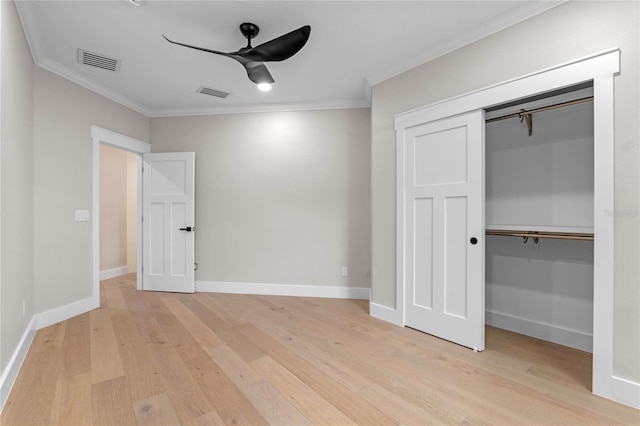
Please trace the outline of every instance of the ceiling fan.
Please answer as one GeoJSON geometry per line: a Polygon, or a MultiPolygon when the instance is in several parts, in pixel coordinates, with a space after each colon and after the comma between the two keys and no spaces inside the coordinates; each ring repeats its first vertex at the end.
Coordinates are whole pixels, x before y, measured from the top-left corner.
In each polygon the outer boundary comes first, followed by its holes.
{"type": "Polygon", "coordinates": [[[258,35],[260,29],[257,25],[250,23],[242,23],[239,27],[242,34],[248,41],[247,46],[242,48],[235,52],[223,52],[189,45],[170,40],[164,34],[163,37],[171,43],[198,50],[232,58],[244,66],[251,81],[263,87],[267,90],[274,81],[273,78],[264,64],[264,62],[286,60],[298,52],[306,43],[309,37],[311,29],[309,25],[304,26],[258,46],[254,47],[251,44],[252,39],[258,35]]]}

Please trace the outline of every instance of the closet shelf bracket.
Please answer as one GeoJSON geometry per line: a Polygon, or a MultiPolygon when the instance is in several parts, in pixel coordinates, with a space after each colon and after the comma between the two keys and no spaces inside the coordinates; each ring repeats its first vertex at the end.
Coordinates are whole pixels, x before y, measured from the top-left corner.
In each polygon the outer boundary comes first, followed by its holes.
{"type": "Polygon", "coordinates": [[[528,136],[532,136],[533,131],[532,130],[533,120],[533,116],[532,112],[529,112],[523,109],[522,109],[519,114],[519,118],[521,123],[523,122],[527,125],[528,131],[528,136]]]}

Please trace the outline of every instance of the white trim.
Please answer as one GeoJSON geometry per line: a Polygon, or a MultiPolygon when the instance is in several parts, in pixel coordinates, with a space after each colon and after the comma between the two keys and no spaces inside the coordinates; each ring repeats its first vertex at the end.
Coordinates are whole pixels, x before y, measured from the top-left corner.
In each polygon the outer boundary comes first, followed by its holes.
{"type": "Polygon", "coordinates": [[[614,376],[612,378],[612,399],[623,404],[628,405],[637,409],[640,409],[640,383],[635,382],[614,376]]]}
{"type": "Polygon", "coordinates": [[[369,307],[369,312],[372,317],[394,324],[398,326],[404,326],[404,321],[402,315],[404,313],[396,309],[370,302],[369,307]]]}
{"type": "Polygon", "coordinates": [[[19,343],[8,363],[0,379],[0,412],[1,412],[10,394],[12,388],[15,382],[36,333],[35,320],[33,317],[25,330],[19,343]]]}
{"type": "Polygon", "coordinates": [[[350,287],[307,285],[281,284],[249,283],[208,281],[195,281],[195,292],[202,292],[265,295],[311,297],[346,299],[370,299],[370,289],[367,287],[350,287]]]}
{"type": "Polygon", "coordinates": [[[34,317],[36,330],[38,330],[90,311],[99,308],[99,295],[97,302],[93,296],[88,298],[75,302],[37,314],[34,317]]]}
{"type": "MultiPolygon", "coordinates": [[[[100,243],[99,220],[100,176],[100,145],[104,144],[134,153],[139,155],[150,152],[150,144],[97,126],[91,125],[92,151],[92,297],[95,305],[99,306],[100,298],[99,243],[100,243]]],[[[137,238],[138,244],[137,288],[142,289],[142,275],[141,271],[142,255],[142,226],[138,226],[137,238]]],[[[141,184],[142,180],[142,162],[139,158],[137,162],[138,186],[138,197],[137,222],[141,224],[142,218],[141,200],[142,196],[141,184]]]]}
{"type": "MultiPolygon", "coordinates": [[[[491,106],[587,81],[594,81],[594,236],[594,270],[593,393],[611,399],[622,401],[634,400],[634,395],[625,394],[634,386],[617,386],[613,374],[613,310],[614,266],[614,223],[612,215],[606,213],[614,210],[614,94],[614,75],[620,72],[620,52],[618,48],[613,48],[540,71],[420,108],[395,115],[396,145],[403,145],[405,132],[413,126],[491,106]]],[[[402,249],[404,245],[404,198],[403,187],[398,182],[397,205],[397,226],[396,245],[398,253],[396,283],[396,309],[404,313],[405,281],[403,274],[404,266],[402,249]]],[[[404,175],[404,152],[397,146],[397,180],[401,180],[404,175]]]]}
{"type": "Polygon", "coordinates": [[[100,271],[100,275],[99,277],[100,281],[109,279],[117,277],[128,274],[129,269],[127,265],[123,266],[122,266],[106,270],[100,271]]]}
{"type": "Polygon", "coordinates": [[[613,398],[613,362],[614,274],[614,217],[606,212],[614,211],[615,205],[614,200],[615,176],[614,153],[614,76],[610,75],[594,79],[594,250],[594,273],[593,364],[592,385],[593,393],[608,398],[613,398]]]}
{"type": "Polygon", "coordinates": [[[350,100],[348,99],[340,100],[298,103],[286,104],[244,105],[222,107],[216,108],[195,108],[157,109],[150,112],[149,117],[154,118],[170,117],[189,116],[214,115],[252,113],[277,112],[306,111],[346,109],[366,108],[370,108],[370,87],[368,97],[363,100],[350,100]]]}
{"type": "Polygon", "coordinates": [[[486,324],[507,330],[559,344],[588,352],[592,352],[593,336],[590,334],[557,326],[556,325],[544,323],[513,315],[486,310],[485,313],[485,320],[486,324]]]}

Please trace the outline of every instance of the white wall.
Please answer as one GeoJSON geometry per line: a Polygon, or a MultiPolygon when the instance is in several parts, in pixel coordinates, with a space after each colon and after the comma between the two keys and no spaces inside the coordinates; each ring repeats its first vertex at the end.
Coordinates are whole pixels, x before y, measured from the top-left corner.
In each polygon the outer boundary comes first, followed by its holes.
{"type": "Polygon", "coordinates": [[[138,191],[137,190],[137,155],[127,151],[126,156],[127,195],[126,223],[127,255],[127,259],[128,273],[133,273],[137,271],[137,200],[138,191]]]}
{"type": "Polygon", "coordinates": [[[89,298],[92,292],[91,259],[91,222],[74,222],[74,209],[91,209],[92,161],[92,148],[90,129],[92,124],[145,141],[149,140],[149,119],[144,116],[60,77],[40,68],[35,68],[34,173],[35,194],[34,201],[34,238],[35,244],[34,269],[36,303],[35,310],[39,313],[89,298]]]}
{"type": "Polygon", "coordinates": [[[1,1],[0,5],[1,53],[1,119],[2,124],[0,138],[1,201],[0,219],[0,272],[0,376],[4,373],[10,359],[33,316],[34,308],[33,273],[33,232],[32,228],[33,208],[33,63],[13,2],[1,1]],[[23,316],[22,300],[26,300],[26,312],[23,316]]]}
{"type": "Polygon", "coordinates": [[[640,383],[640,301],[638,193],[639,147],[639,96],[640,66],[639,2],[568,2],[549,11],[446,55],[375,86],[372,93],[372,287],[373,303],[395,308],[395,275],[396,243],[395,142],[393,119],[395,114],[450,98],[617,46],[621,49],[621,73],[615,79],[615,207],[615,228],[614,339],[614,375],[640,383]]]}
{"type": "Polygon", "coordinates": [[[368,271],[370,267],[369,116],[369,109],[347,109],[341,110],[261,113],[151,119],[152,151],[196,151],[196,260],[199,265],[196,281],[244,283],[293,284],[327,286],[369,287],[368,271]],[[341,266],[349,266],[349,277],[341,277],[341,266]]]}
{"type": "Polygon", "coordinates": [[[106,271],[127,266],[127,195],[127,153],[121,150],[102,145],[100,151],[100,271],[106,271]]]}

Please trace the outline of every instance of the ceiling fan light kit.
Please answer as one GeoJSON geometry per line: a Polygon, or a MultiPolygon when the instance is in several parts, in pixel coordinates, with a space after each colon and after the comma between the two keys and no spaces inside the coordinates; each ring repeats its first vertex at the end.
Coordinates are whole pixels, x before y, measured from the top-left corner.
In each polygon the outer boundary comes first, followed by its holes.
{"type": "Polygon", "coordinates": [[[311,27],[308,25],[302,27],[255,47],[252,46],[251,42],[258,34],[260,30],[258,26],[252,23],[242,23],[239,27],[242,34],[247,40],[247,46],[242,48],[235,52],[223,52],[195,46],[189,45],[171,40],[163,35],[168,42],[185,47],[232,58],[239,62],[245,69],[250,80],[256,84],[260,90],[267,91],[271,89],[271,84],[275,82],[265,65],[264,62],[272,62],[285,60],[293,56],[304,47],[310,35],[311,27]]]}

